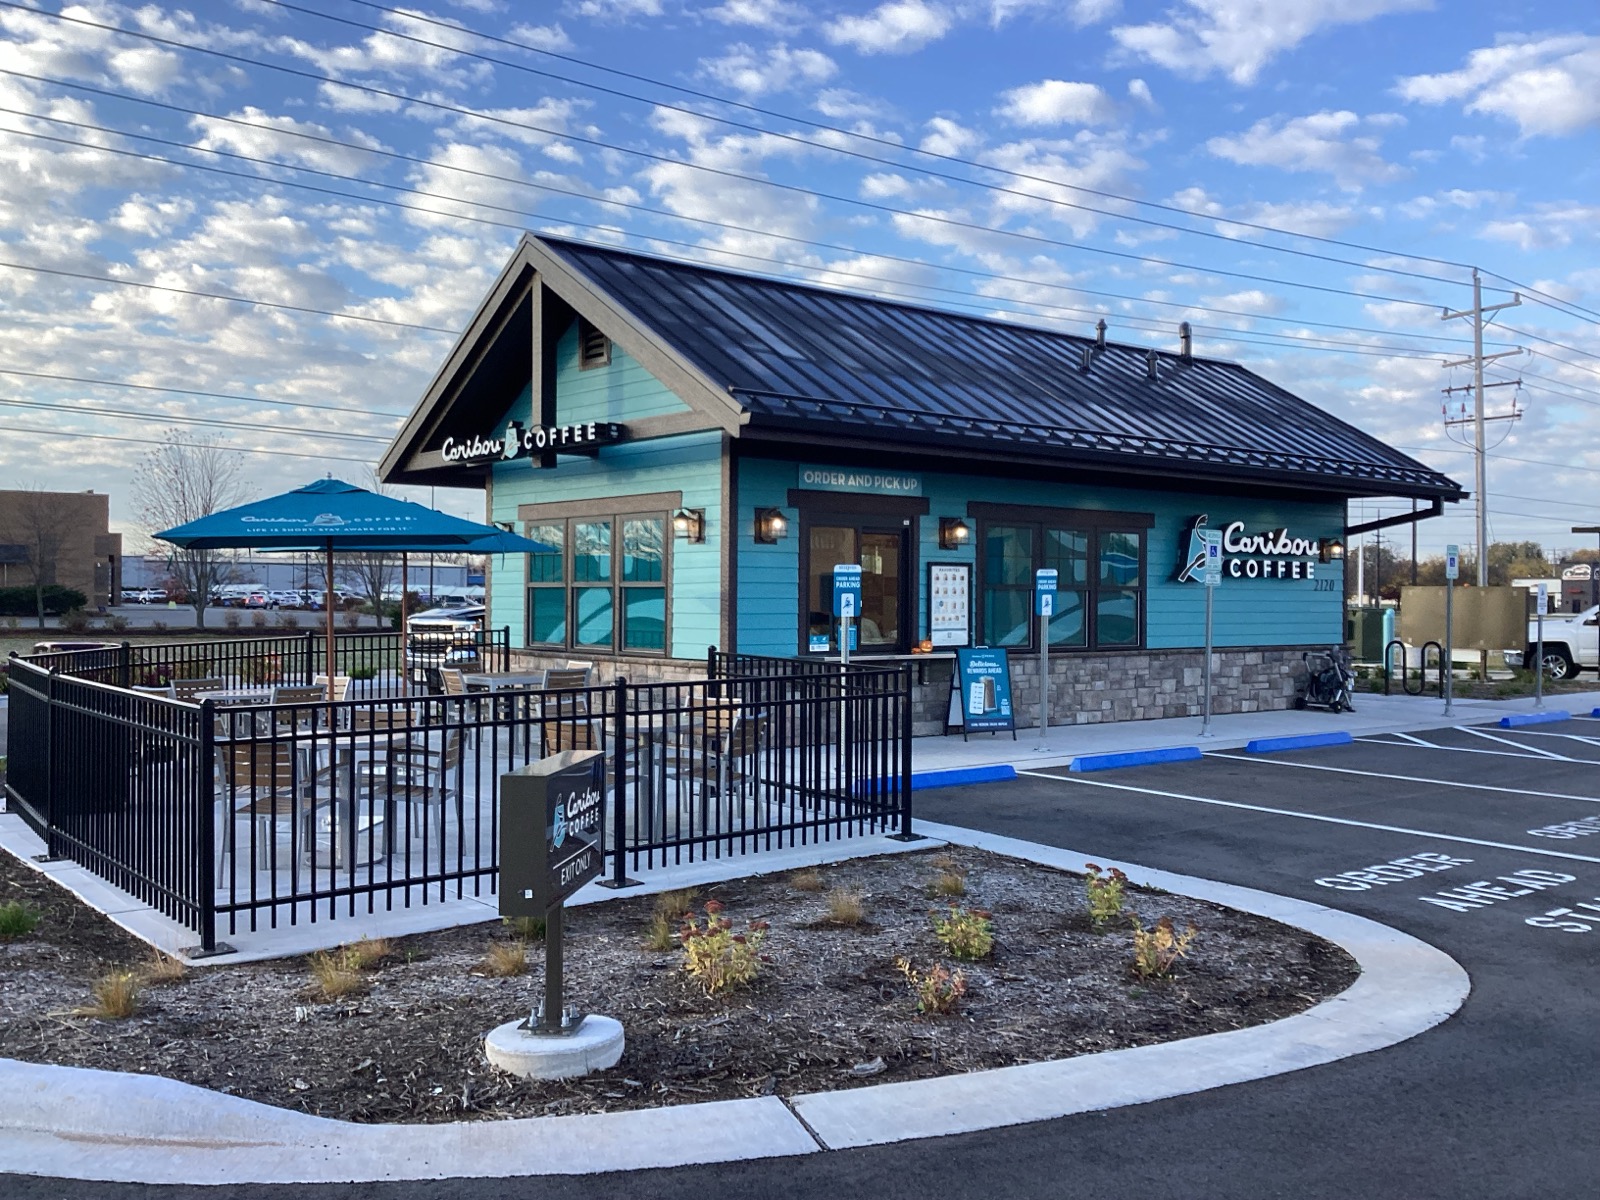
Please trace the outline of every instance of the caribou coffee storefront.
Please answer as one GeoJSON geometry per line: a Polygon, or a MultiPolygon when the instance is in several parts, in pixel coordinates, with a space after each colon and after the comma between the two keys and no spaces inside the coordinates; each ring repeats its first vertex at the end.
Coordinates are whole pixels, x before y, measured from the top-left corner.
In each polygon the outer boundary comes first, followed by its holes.
{"type": "Polygon", "coordinates": [[[1413,497],[1425,518],[1464,495],[1457,484],[1235,364],[1194,355],[1186,329],[1164,350],[998,322],[553,239],[526,237],[381,463],[384,481],[482,489],[488,519],[543,543],[547,552],[491,560],[489,624],[509,627],[517,656],[530,668],[583,660],[635,680],[703,675],[706,649],[831,659],[842,652],[831,587],[836,565],[860,566],[859,618],[851,626],[852,655],[915,664],[921,734],[944,732],[955,651],[966,646],[1005,650],[1019,725],[1037,713],[1039,622],[1032,616],[1035,571],[1055,569],[1059,592],[1048,626],[1053,724],[1198,714],[1204,633],[1203,534],[1221,531],[1223,581],[1215,596],[1216,712],[1287,707],[1302,654],[1342,640],[1344,542],[1350,497],[1413,497]]]}

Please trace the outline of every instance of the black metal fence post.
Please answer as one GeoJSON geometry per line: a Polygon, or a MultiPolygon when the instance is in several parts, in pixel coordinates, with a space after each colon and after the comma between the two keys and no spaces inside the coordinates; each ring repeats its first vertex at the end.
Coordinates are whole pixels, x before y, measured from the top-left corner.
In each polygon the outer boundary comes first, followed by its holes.
{"type": "Polygon", "coordinates": [[[215,722],[213,701],[205,700],[200,703],[198,765],[193,794],[197,806],[199,851],[197,894],[201,954],[215,954],[218,950],[216,935],[216,902],[215,898],[217,857],[215,807],[209,798],[215,773],[215,722]]]}
{"type": "Polygon", "coordinates": [[[503,626],[500,631],[501,635],[500,647],[501,653],[501,661],[500,670],[505,671],[510,671],[510,626],[503,626]]]}
{"type": "Polygon", "coordinates": [[[55,807],[55,794],[57,767],[54,758],[56,708],[54,695],[55,673],[53,669],[45,675],[45,707],[43,760],[46,768],[44,783],[44,814],[46,830],[46,860],[59,858],[55,807]]]}
{"type": "MultiPolygon", "coordinates": [[[[308,629],[305,636],[303,653],[304,661],[303,677],[302,681],[304,686],[310,686],[314,684],[316,650],[317,646],[316,631],[312,629],[308,629]]],[[[326,597],[326,603],[332,603],[332,597],[326,597]]]]}
{"type": "Polygon", "coordinates": [[[613,863],[612,877],[605,885],[614,888],[637,886],[637,881],[628,878],[626,870],[626,756],[625,743],[628,695],[626,678],[618,675],[612,684],[613,752],[612,784],[613,806],[613,822],[612,841],[613,863]]]}
{"type": "Polygon", "coordinates": [[[912,774],[913,766],[912,739],[913,725],[911,668],[907,664],[899,673],[899,692],[898,699],[900,714],[897,731],[900,755],[900,769],[898,773],[898,802],[900,813],[900,825],[897,840],[919,840],[912,830],[912,774]]]}
{"type": "Polygon", "coordinates": [[[125,689],[129,688],[131,684],[131,643],[125,640],[120,643],[118,671],[119,686],[125,689]]]}

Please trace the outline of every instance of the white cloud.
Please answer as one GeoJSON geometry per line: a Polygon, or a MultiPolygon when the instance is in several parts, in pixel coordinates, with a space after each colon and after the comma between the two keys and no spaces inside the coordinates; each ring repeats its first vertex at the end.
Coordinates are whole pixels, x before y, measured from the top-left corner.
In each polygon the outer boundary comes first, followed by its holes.
{"type": "Polygon", "coordinates": [[[928,132],[920,144],[921,149],[933,154],[955,157],[964,156],[981,143],[981,136],[975,131],[964,127],[954,120],[936,116],[926,123],[928,132]]]}
{"type": "Polygon", "coordinates": [[[1387,14],[1432,8],[1432,0],[1182,0],[1182,6],[1168,10],[1163,21],[1112,28],[1111,35],[1125,54],[1155,63],[1179,74],[1197,78],[1221,71],[1237,84],[1250,85],[1272,59],[1324,29],[1338,25],[1363,22],[1387,14]]]}
{"type": "Polygon", "coordinates": [[[807,14],[803,7],[780,0],[726,0],[721,5],[705,10],[704,15],[723,24],[743,25],[775,31],[786,32],[798,27],[807,14]]]}
{"type": "Polygon", "coordinates": [[[544,26],[520,24],[512,27],[506,36],[511,40],[524,43],[537,49],[558,52],[567,51],[573,48],[572,41],[559,24],[544,26]]]}
{"type": "Polygon", "coordinates": [[[465,57],[458,51],[476,48],[476,36],[454,24],[438,24],[439,18],[426,22],[401,14],[384,14],[384,24],[407,37],[400,37],[374,32],[355,45],[326,46],[294,38],[277,39],[274,47],[309,62],[325,73],[344,79],[378,76],[394,79],[421,78],[432,88],[445,87],[456,89],[485,82],[493,76],[490,64],[465,57]]]}
{"type": "Polygon", "coordinates": [[[624,21],[640,17],[658,17],[664,14],[660,0],[579,0],[574,9],[578,16],[609,21],[624,21]]]}
{"type": "Polygon", "coordinates": [[[1107,123],[1115,118],[1115,105],[1103,90],[1096,84],[1049,79],[1012,89],[1002,94],[1002,104],[995,113],[1014,124],[1030,126],[1046,126],[1067,124],[1094,125],[1107,123]]]}
{"type": "Polygon", "coordinates": [[[1138,78],[1130,80],[1127,88],[1129,96],[1144,107],[1153,112],[1159,109],[1149,86],[1145,80],[1138,78]]]}
{"type": "Polygon", "coordinates": [[[746,44],[740,43],[731,47],[722,58],[700,61],[700,72],[725,87],[751,97],[803,86],[812,86],[828,81],[837,71],[837,66],[827,55],[812,49],[789,49],[784,43],[768,48],[764,55],[746,44]]]}
{"type": "MultiPolygon", "coordinates": [[[[1064,224],[1075,237],[1085,237],[1097,227],[1101,217],[1080,207],[1085,200],[1081,187],[1104,192],[1127,193],[1145,164],[1128,149],[1123,137],[1082,131],[1070,139],[1027,141],[1005,144],[983,155],[983,162],[1026,177],[1009,181],[1007,192],[994,195],[989,219],[998,224],[1016,216],[1064,224]]],[[[1095,207],[1115,209],[1119,204],[1095,198],[1095,207]]]]}
{"type": "Polygon", "coordinates": [[[1556,202],[1537,205],[1530,211],[1506,219],[1489,221],[1480,229],[1480,236],[1487,239],[1512,243],[1524,251],[1564,247],[1584,237],[1594,238],[1600,230],[1600,206],[1556,202]]]}
{"type": "Polygon", "coordinates": [[[1108,19],[1120,9],[1122,0],[989,0],[990,24],[997,28],[1013,17],[1026,13],[1039,12],[1064,15],[1075,27],[1082,28],[1108,19]]]}
{"type": "Polygon", "coordinates": [[[1464,100],[1466,112],[1488,114],[1512,120],[1524,136],[1565,136],[1600,123],[1600,36],[1567,35],[1537,39],[1509,39],[1496,46],[1472,51],[1463,67],[1452,72],[1411,76],[1400,80],[1395,91],[1404,99],[1431,105],[1464,100]]]}
{"type": "Polygon", "coordinates": [[[381,148],[381,143],[358,131],[347,131],[342,136],[322,125],[285,116],[273,116],[251,105],[230,115],[234,121],[222,121],[202,116],[192,118],[190,124],[200,135],[194,144],[199,148],[225,150],[250,156],[297,163],[339,173],[359,173],[374,166],[374,157],[356,149],[309,140],[313,137],[381,148]]]}
{"type": "Polygon", "coordinates": [[[862,54],[911,53],[947,34],[954,23],[954,15],[942,6],[928,4],[923,0],[890,0],[865,16],[845,16],[837,18],[824,27],[824,35],[833,43],[851,46],[862,54]]]}
{"type": "Polygon", "coordinates": [[[838,88],[828,88],[818,93],[813,106],[821,114],[831,119],[858,121],[885,117],[888,112],[887,106],[881,102],[846,89],[838,88]]]}
{"type": "Polygon", "coordinates": [[[1382,120],[1361,117],[1349,111],[1325,111],[1307,116],[1279,121],[1269,118],[1260,120],[1242,134],[1211,138],[1206,145],[1215,156],[1243,165],[1268,166],[1292,172],[1317,172],[1332,175],[1341,187],[1357,191],[1363,184],[1388,182],[1406,176],[1406,169],[1382,159],[1379,138],[1357,132],[1364,127],[1383,127],[1391,123],[1384,114],[1382,120]]]}

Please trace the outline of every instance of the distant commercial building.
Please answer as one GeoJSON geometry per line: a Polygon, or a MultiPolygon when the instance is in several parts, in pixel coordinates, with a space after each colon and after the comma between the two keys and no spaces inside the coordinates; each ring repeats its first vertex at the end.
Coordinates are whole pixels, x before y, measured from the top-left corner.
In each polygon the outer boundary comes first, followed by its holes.
{"type": "Polygon", "coordinates": [[[32,564],[37,556],[45,585],[53,584],[83,592],[90,608],[114,604],[121,590],[122,536],[109,530],[109,496],[91,491],[63,493],[57,492],[0,491],[0,587],[32,587],[36,581],[32,564]]]}

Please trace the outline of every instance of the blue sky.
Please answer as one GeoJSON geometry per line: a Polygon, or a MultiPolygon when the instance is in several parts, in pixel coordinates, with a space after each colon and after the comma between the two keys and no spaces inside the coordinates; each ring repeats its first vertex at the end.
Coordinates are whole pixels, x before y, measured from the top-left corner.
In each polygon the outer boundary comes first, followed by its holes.
{"type": "MultiPolygon", "coordinates": [[[[1489,303],[1523,290],[1524,304],[1500,315],[1490,349],[1523,351],[1492,366],[1491,413],[1518,407],[1522,420],[1491,425],[1491,536],[1575,545],[1569,526],[1600,521],[1592,500],[1600,464],[1600,12],[1588,3],[1467,4],[1408,0],[971,0],[808,5],[785,0],[571,0],[553,5],[457,0],[403,7],[344,0],[223,0],[187,6],[51,2],[0,9],[0,460],[6,484],[109,490],[120,527],[137,530],[126,487],[147,444],[172,429],[210,435],[247,453],[247,471],[263,495],[328,471],[359,480],[418,396],[524,227],[1088,333],[1102,314],[1119,340],[1175,348],[1180,319],[1194,323],[1197,352],[1235,359],[1470,484],[1472,459],[1448,436],[1441,387],[1469,383],[1470,371],[1440,366],[1467,348],[1465,322],[1441,322],[1440,306],[1467,307],[1471,266],[1482,269],[1489,303]]],[[[1423,527],[1424,550],[1473,539],[1470,505],[1423,527]]],[[[440,493],[440,505],[471,514],[479,496],[440,493]]]]}

